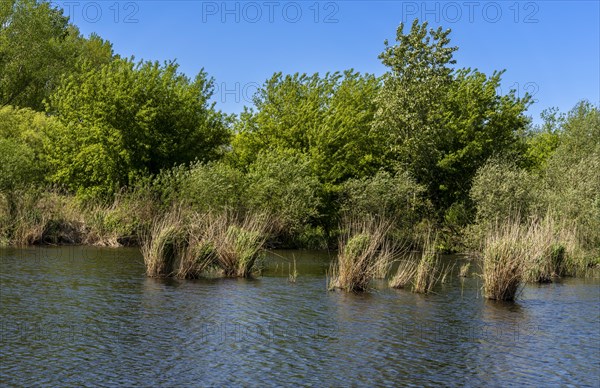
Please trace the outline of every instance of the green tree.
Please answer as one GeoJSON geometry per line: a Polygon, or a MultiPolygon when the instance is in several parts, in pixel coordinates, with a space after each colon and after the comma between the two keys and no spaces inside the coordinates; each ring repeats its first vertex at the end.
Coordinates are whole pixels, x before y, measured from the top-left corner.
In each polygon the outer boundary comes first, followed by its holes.
{"type": "Polygon", "coordinates": [[[18,109],[8,106],[0,107],[0,195],[4,196],[7,208],[6,212],[12,223],[14,219],[20,194],[24,190],[28,190],[32,185],[43,184],[47,166],[44,150],[44,144],[45,134],[56,129],[60,125],[56,121],[42,113],[36,112],[29,109],[18,109]]]}
{"type": "Polygon", "coordinates": [[[388,162],[398,162],[416,178],[417,182],[426,186],[430,197],[440,216],[454,203],[468,201],[468,195],[472,179],[478,168],[493,154],[518,155],[522,152],[523,132],[529,121],[524,113],[529,103],[529,96],[518,98],[513,91],[501,97],[496,91],[500,83],[502,72],[496,72],[489,76],[472,69],[454,69],[453,53],[458,49],[450,46],[449,31],[427,29],[427,23],[420,24],[416,19],[409,32],[405,34],[403,23],[398,27],[395,46],[386,42],[386,47],[379,59],[390,69],[383,77],[383,85],[377,98],[378,111],[373,124],[373,129],[389,142],[386,155],[388,162]]]}
{"type": "Polygon", "coordinates": [[[588,247],[596,250],[597,255],[600,248],[600,108],[587,101],[581,101],[568,113],[561,127],[559,144],[555,151],[548,160],[544,174],[547,200],[551,210],[556,213],[561,221],[574,223],[577,227],[578,234],[583,244],[588,247]]]}
{"type": "Polygon", "coordinates": [[[64,124],[63,130],[52,134],[48,149],[49,158],[53,168],[52,180],[65,185],[70,189],[86,195],[104,195],[109,194],[130,183],[138,176],[157,173],[162,169],[196,160],[207,161],[219,158],[229,140],[228,117],[216,111],[209,101],[212,94],[212,82],[202,70],[193,81],[179,72],[177,64],[169,63],[141,62],[137,64],[125,59],[117,59],[99,68],[83,62],[81,70],[65,78],[50,98],[46,108],[64,124]]]}
{"type": "Polygon", "coordinates": [[[20,109],[9,106],[0,107],[0,139],[5,140],[6,153],[12,150],[6,144],[11,144],[15,145],[14,155],[28,155],[28,160],[24,165],[31,166],[26,168],[27,174],[21,174],[23,182],[34,183],[32,182],[42,183],[49,168],[46,155],[45,146],[47,142],[47,134],[60,131],[61,124],[56,120],[43,113],[34,111],[28,108],[20,109]]]}
{"type": "Polygon", "coordinates": [[[112,45],[93,34],[89,39],[83,38],[76,27],[68,23],[68,17],[64,16],[62,10],[54,7],[47,1],[27,0],[12,0],[0,2],[0,67],[0,105],[11,105],[43,110],[43,102],[57,86],[61,76],[74,71],[76,62],[84,60],[96,65],[106,63],[112,59],[112,45]]]}
{"type": "Polygon", "coordinates": [[[543,111],[541,115],[544,122],[541,126],[532,127],[527,134],[527,148],[526,157],[531,168],[540,171],[544,169],[547,162],[558,146],[560,141],[560,135],[565,119],[565,115],[560,113],[557,108],[551,108],[543,111]]]}
{"type": "Polygon", "coordinates": [[[313,171],[323,183],[335,185],[351,177],[365,176],[375,172],[381,163],[382,143],[372,132],[370,127],[376,108],[374,98],[379,88],[379,80],[371,75],[363,75],[350,70],[341,73],[329,73],[322,77],[317,74],[310,75],[298,74],[284,76],[280,73],[275,74],[257,93],[254,99],[255,110],[247,109],[241,116],[233,143],[235,163],[244,168],[251,164],[261,150],[278,149],[299,152],[308,155],[313,171]]]}

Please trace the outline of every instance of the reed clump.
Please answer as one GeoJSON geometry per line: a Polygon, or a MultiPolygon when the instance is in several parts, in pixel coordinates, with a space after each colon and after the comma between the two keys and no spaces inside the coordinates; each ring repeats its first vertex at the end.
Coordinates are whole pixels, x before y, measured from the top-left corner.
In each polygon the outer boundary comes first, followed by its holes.
{"type": "Polygon", "coordinates": [[[392,254],[392,245],[386,241],[391,223],[379,218],[365,217],[361,219],[351,219],[345,220],[341,228],[343,232],[339,239],[339,248],[337,260],[332,265],[329,272],[328,290],[341,289],[348,292],[361,292],[367,290],[372,279],[376,276],[378,267],[378,260],[386,260],[392,254]]]}
{"type": "Polygon", "coordinates": [[[296,260],[294,256],[293,261],[293,270],[292,267],[292,263],[288,263],[288,281],[291,283],[295,283],[298,275],[298,273],[296,265],[296,260]]]}
{"type": "Polygon", "coordinates": [[[585,259],[581,260],[576,258],[585,258],[585,253],[580,249],[575,228],[569,226],[564,224],[558,224],[553,217],[549,215],[542,219],[531,223],[530,227],[531,241],[532,245],[536,247],[535,251],[530,254],[526,263],[525,280],[529,282],[533,282],[544,283],[549,282],[558,277],[569,275],[575,275],[585,271],[586,269],[585,259]]]}
{"type": "Polygon", "coordinates": [[[260,267],[264,254],[264,250],[270,231],[270,218],[263,214],[245,214],[240,216],[230,213],[226,213],[216,216],[209,216],[206,228],[206,239],[212,243],[214,248],[216,263],[222,270],[225,277],[249,277],[260,271],[260,267]]]}
{"type": "Polygon", "coordinates": [[[432,237],[431,234],[427,234],[420,259],[417,266],[414,279],[413,292],[420,293],[429,293],[443,275],[443,271],[440,270],[440,263],[439,256],[436,251],[435,248],[437,240],[437,236],[432,237]]]}
{"type": "Polygon", "coordinates": [[[21,246],[36,244],[46,244],[50,245],[65,244],[75,244],[80,243],[85,231],[83,219],[74,202],[68,198],[53,192],[25,191],[12,200],[16,202],[16,207],[7,213],[11,216],[6,225],[10,243],[14,245],[21,246]]]}
{"type": "Polygon", "coordinates": [[[156,218],[152,224],[150,230],[140,236],[141,245],[140,246],[146,269],[146,275],[152,277],[168,277],[174,275],[177,262],[185,255],[185,251],[188,245],[186,232],[183,221],[183,216],[180,209],[176,209],[161,217],[156,218]]]}
{"type": "Polygon", "coordinates": [[[182,209],[177,209],[154,221],[149,231],[141,237],[141,245],[148,276],[161,277],[194,278],[205,276],[212,276],[217,272],[226,277],[249,277],[258,272],[260,268],[260,261],[264,254],[264,249],[269,233],[269,218],[263,215],[252,215],[248,214],[240,216],[229,213],[215,214],[186,214],[182,209]]]}
{"type": "Polygon", "coordinates": [[[497,226],[489,232],[485,240],[483,251],[483,284],[484,294],[486,298],[494,300],[512,301],[517,298],[525,274],[527,257],[532,253],[531,230],[520,225],[518,221],[510,221],[497,226]]]}

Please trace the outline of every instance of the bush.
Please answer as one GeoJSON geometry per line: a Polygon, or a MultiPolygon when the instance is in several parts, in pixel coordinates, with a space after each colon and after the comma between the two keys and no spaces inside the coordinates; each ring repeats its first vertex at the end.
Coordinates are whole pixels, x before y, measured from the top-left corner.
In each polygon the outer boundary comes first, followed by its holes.
{"type": "Polygon", "coordinates": [[[306,231],[304,227],[314,221],[319,214],[320,199],[319,194],[320,183],[312,173],[308,158],[298,153],[282,152],[275,151],[260,154],[257,159],[249,168],[247,176],[247,189],[245,193],[244,202],[250,211],[267,213],[272,216],[277,228],[289,236],[294,237],[306,231]]]}
{"type": "Polygon", "coordinates": [[[181,181],[180,200],[188,205],[197,212],[221,211],[226,210],[239,211],[244,208],[242,201],[245,185],[245,176],[239,171],[222,162],[213,162],[204,164],[200,163],[193,164],[187,173],[183,173],[184,177],[181,181]]]}
{"type": "Polygon", "coordinates": [[[47,133],[57,130],[60,123],[42,113],[36,112],[29,109],[19,109],[8,106],[0,107],[0,191],[8,192],[14,189],[23,188],[31,184],[38,184],[44,181],[44,174],[47,170],[46,158],[44,152],[44,145],[47,133]]]}
{"type": "Polygon", "coordinates": [[[490,160],[478,170],[471,188],[470,195],[476,207],[476,221],[481,227],[500,220],[506,220],[518,213],[523,220],[538,213],[539,209],[543,208],[541,196],[541,186],[538,178],[524,169],[518,167],[511,163],[497,160],[490,160]]]}
{"type": "Polygon", "coordinates": [[[19,143],[12,139],[4,139],[0,138],[0,192],[9,192],[20,187],[22,187],[33,181],[38,172],[34,163],[34,153],[30,148],[23,144],[19,143]]]}
{"type": "Polygon", "coordinates": [[[425,188],[418,184],[406,171],[397,171],[393,174],[382,170],[373,176],[360,179],[351,179],[344,184],[341,196],[341,213],[351,213],[357,216],[375,215],[388,217],[394,221],[395,225],[400,228],[408,228],[418,221],[426,208],[426,203],[424,199],[425,188]]]}

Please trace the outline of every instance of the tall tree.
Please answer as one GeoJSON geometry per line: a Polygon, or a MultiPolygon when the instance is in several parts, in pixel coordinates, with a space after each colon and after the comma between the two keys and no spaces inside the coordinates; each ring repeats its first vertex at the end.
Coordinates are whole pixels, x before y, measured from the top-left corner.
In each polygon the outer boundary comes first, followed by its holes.
{"type": "Polygon", "coordinates": [[[503,97],[497,94],[502,72],[496,72],[489,77],[482,73],[468,69],[454,69],[453,53],[458,49],[450,46],[449,31],[427,29],[427,23],[420,24],[416,19],[409,32],[405,34],[403,23],[398,27],[395,46],[387,44],[379,59],[390,69],[383,77],[383,85],[377,99],[378,108],[373,127],[381,136],[390,139],[386,160],[398,162],[428,189],[429,196],[441,215],[455,202],[467,200],[471,182],[476,170],[493,154],[516,153],[522,142],[522,134],[529,121],[524,113],[529,103],[529,95],[519,99],[512,91],[503,97]]]}

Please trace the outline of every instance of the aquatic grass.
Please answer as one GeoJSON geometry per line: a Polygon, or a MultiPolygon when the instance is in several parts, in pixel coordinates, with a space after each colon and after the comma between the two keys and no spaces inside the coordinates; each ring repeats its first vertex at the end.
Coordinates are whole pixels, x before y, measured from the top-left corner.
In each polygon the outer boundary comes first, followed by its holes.
{"type": "Polygon", "coordinates": [[[459,277],[465,278],[469,276],[471,266],[471,262],[467,262],[462,265],[461,266],[459,272],[459,277]]]}
{"type": "Polygon", "coordinates": [[[138,238],[141,231],[149,228],[157,214],[161,214],[155,201],[149,194],[143,190],[132,189],[134,190],[123,190],[115,195],[111,203],[97,202],[80,205],[86,225],[86,232],[84,243],[90,245],[115,247],[139,244],[138,238]]]}
{"type": "Polygon", "coordinates": [[[389,286],[393,288],[400,289],[405,288],[411,283],[416,273],[417,264],[413,260],[407,259],[399,262],[397,269],[395,274],[389,282],[389,286]]]}
{"type": "Polygon", "coordinates": [[[272,225],[271,224],[269,215],[257,213],[239,215],[229,212],[216,215],[209,215],[207,218],[205,239],[211,242],[214,249],[215,262],[223,271],[225,277],[249,277],[260,271],[260,266],[272,225]]]}
{"type": "Polygon", "coordinates": [[[439,279],[440,283],[445,284],[447,283],[450,278],[450,276],[453,272],[453,270],[456,264],[454,263],[452,264],[448,264],[442,265],[440,270],[439,271],[439,279]]]}
{"type": "Polygon", "coordinates": [[[555,238],[554,223],[550,219],[545,219],[540,222],[534,221],[529,224],[526,239],[529,244],[529,252],[524,256],[525,260],[523,275],[523,280],[526,282],[546,283],[551,281],[556,269],[553,264],[551,251],[551,247],[555,238]],[[533,248],[537,248],[534,253],[533,248]]]}
{"type": "Polygon", "coordinates": [[[166,277],[173,276],[175,272],[175,264],[185,253],[187,246],[186,235],[186,231],[184,226],[182,212],[180,208],[176,208],[161,217],[157,217],[148,231],[144,232],[140,237],[141,244],[140,248],[143,256],[146,269],[146,275],[152,277],[166,277]]]}
{"type": "Polygon", "coordinates": [[[149,231],[141,236],[141,248],[148,276],[188,278],[199,278],[209,271],[213,276],[217,271],[227,277],[249,277],[258,271],[270,227],[268,217],[260,214],[236,215],[232,213],[208,214],[200,214],[176,208],[162,217],[155,219],[149,231]]]}
{"type": "Polygon", "coordinates": [[[364,217],[360,219],[351,218],[344,220],[341,226],[342,232],[338,240],[339,247],[337,259],[330,265],[327,288],[330,290],[339,289],[349,292],[361,292],[367,290],[370,283],[377,273],[377,261],[392,254],[392,245],[386,242],[387,235],[391,227],[391,223],[380,218],[364,217]]]}
{"type": "Polygon", "coordinates": [[[430,231],[425,237],[420,259],[417,265],[416,272],[414,277],[413,292],[418,293],[426,293],[430,292],[437,282],[440,280],[444,273],[444,271],[440,271],[440,260],[435,248],[437,244],[437,235],[432,236],[430,231]]]}
{"type": "Polygon", "coordinates": [[[386,279],[392,266],[394,262],[394,258],[399,255],[403,248],[390,238],[385,238],[383,241],[378,253],[375,258],[374,265],[374,270],[373,277],[376,279],[386,279]]]}
{"type": "Polygon", "coordinates": [[[16,201],[16,208],[12,210],[12,219],[7,228],[10,237],[8,239],[12,245],[21,246],[40,244],[56,245],[61,244],[76,244],[81,242],[81,237],[85,232],[83,219],[72,198],[60,195],[52,191],[42,192],[31,190],[25,190],[16,201]]]}
{"type": "Polygon", "coordinates": [[[527,257],[524,281],[543,283],[551,282],[556,277],[586,273],[586,254],[580,247],[575,228],[563,223],[557,223],[554,217],[549,213],[542,219],[532,221],[528,230],[532,251],[527,257]]]}
{"type": "Polygon", "coordinates": [[[214,271],[213,267],[216,259],[216,251],[213,243],[207,240],[202,230],[197,226],[203,224],[197,221],[191,221],[186,227],[185,242],[174,266],[174,276],[183,279],[196,279],[204,276],[208,277],[208,273],[214,271]]]}
{"type": "Polygon", "coordinates": [[[530,245],[528,240],[530,236],[518,221],[509,221],[497,226],[488,233],[483,250],[483,289],[485,297],[493,300],[512,301],[516,299],[520,290],[524,275],[526,258],[531,252],[530,245]]]}
{"type": "Polygon", "coordinates": [[[298,273],[296,265],[296,260],[294,256],[293,259],[293,270],[292,267],[292,263],[288,263],[288,281],[291,283],[295,283],[298,275],[298,273]]]}

